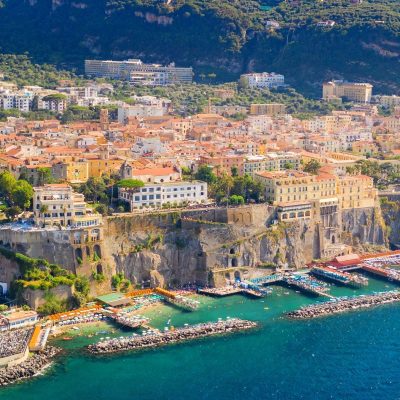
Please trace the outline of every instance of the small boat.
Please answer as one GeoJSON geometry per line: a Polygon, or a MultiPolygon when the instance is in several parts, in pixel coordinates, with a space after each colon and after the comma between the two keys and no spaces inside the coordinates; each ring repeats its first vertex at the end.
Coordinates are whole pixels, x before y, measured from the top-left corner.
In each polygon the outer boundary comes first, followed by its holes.
{"type": "Polygon", "coordinates": [[[62,339],[65,341],[71,340],[74,338],[70,337],[63,337],[62,339]]]}

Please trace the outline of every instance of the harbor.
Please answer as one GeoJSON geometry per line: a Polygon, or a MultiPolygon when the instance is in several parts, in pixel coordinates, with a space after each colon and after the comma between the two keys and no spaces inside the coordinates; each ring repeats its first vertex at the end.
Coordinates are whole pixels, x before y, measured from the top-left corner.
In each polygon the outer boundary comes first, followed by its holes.
{"type": "Polygon", "coordinates": [[[188,326],[178,329],[169,330],[162,333],[157,332],[145,335],[123,338],[112,339],[98,342],[97,344],[89,345],[88,350],[93,354],[97,354],[112,353],[130,350],[137,350],[145,348],[157,347],[169,344],[211,336],[232,333],[255,328],[257,323],[250,321],[238,319],[226,319],[228,320],[200,324],[192,326],[188,326]]]}

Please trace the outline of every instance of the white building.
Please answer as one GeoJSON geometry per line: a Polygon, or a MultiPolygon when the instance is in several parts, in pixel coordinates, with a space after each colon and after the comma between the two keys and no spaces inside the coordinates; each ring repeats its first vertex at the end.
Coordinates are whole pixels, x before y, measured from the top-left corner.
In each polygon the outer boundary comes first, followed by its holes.
{"type": "Polygon", "coordinates": [[[253,176],[256,172],[269,171],[279,171],[287,169],[298,170],[300,166],[300,161],[301,157],[297,153],[291,152],[280,152],[278,153],[272,152],[265,155],[248,156],[243,163],[243,173],[253,176]]]}
{"type": "Polygon", "coordinates": [[[36,225],[56,225],[76,227],[88,227],[101,225],[102,219],[101,214],[93,214],[87,209],[83,194],[75,193],[70,185],[64,184],[48,184],[40,187],[34,187],[33,204],[34,220],[36,225]]]}
{"type": "Polygon", "coordinates": [[[157,64],[146,64],[138,59],[130,59],[123,61],[101,60],[85,60],[85,74],[91,76],[104,77],[108,78],[130,80],[133,84],[150,85],[167,85],[179,83],[192,83],[193,75],[193,68],[176,67],[174,63],[164,66],[157,64]]]}
{"type": "Polygon", "coordinates": [[[132,189],[119,188],[118,198],[123,201],[128,202],[131,210],[147,207],[154,208],[161,208],[164,204],[169,204],[172,206],[186,204],[199,204],[207,201],[207,183],[201,181],[185,182],[174,182],[158,184],[146,184],[145,187],[132,189]]]}
{"type": "Polygon", "coordinates": [[[118,122],[121,124],[125,124],[128,118],[137,117],[155,117],[162,116],[166,113],[163,107],[159,105],[154,106],[150,105],[137,104],[135,105],[125,105],[118,108],[118,122]]]}
{"type": "Polygon", "coordinates": [[[245,80],[250,88],[276,88],[280,86],[284,86],[285,82],[284,81],[284,75],[274,73],[274,72],[270,73],[265,72],[261,73],[253,73],[245,74],[241,75],[241,80],[245,80]]]}

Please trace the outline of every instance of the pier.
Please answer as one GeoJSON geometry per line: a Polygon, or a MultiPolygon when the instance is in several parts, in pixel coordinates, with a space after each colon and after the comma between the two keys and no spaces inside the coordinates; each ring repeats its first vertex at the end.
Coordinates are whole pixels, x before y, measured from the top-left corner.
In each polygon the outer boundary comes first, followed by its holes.
{"type": "Polygon", "coordinates": [[[198,292],[200,294],[215,297],[224,297],[234,295],[242,294],[251,297],[258,298],[262,298],[267,294],[263,292],[265,291],[254,290],[250,288],[247,288],[239,286],[226,286],[219,288],[209,288],[199,289],[198,292]]]}
{"type": "Polygon", "coordinates": [[[141,327],[149,322],[149,319],[142,316],[135,315],[133,316],[129,316],[124,313],[116,313],[109,316],[111,320],[112,320],[123,327],[126,327],[132,329],[136,329],[141,327]]]}
{"type": "Polygon", "coordinates": [[[328,292],[329,291],[329,287],[323,284],[304,275],[291,275],[293,276],[285,277],[283,280],[287,285],[295,287],[306,293],[318,296],[324,296],[328,297],[333,298],[328,292]]]}
{"type": "Polygon", "coordinates": [[[112,353],[131,350],[137,350],[145,348],[152,348],[174,343],[176,343],[211,336],[237,332],[254,328],[258,325],[252,321],[237,319],[228,319],[224,321],[213,322],[191,326],[181,328],[167,331],[160,333],[155,333],[131,337],[107,340],[88,346],[88,350],[94,354],[101,354],[112,353]]]}
{"type": "Polygon", "coordinates": [[[50,332],[50,328],[46,327],[42,328],[41,326],[37,325],[34,329],[32,336],[29,342],[29,350],[33,352],[36,351],[42,351],[45,349],[47,342],[48,337],[50,332]]]}
{"type": "Polygon", "coordinates": [[[158,287],[154,289],[155,293],[156,293],[164,297],[164,300],[168,303],[172,304],[187,311],[193,311],[198,309],[199,303],[199,302],[190,298],[179,295],[165,289],[163,289],[158,287]]]}
{"type": "Polygon", "coordinates": [[[314,266],[311,270],[312,274],[318,277],[324,278],[331,281],[345,285],[359,287],[364,286],[368,284],[368,280],[364,277],[356,274],[351,274],[346,272],[340,271],[332,267],[326,266],[327,267],[321,266],[314,266]]]}
{"type": "Polygon", "coordinates": [[[361,265],[362,270],[363,270],[369,273],[377,276],[381,278],[385,278],[391,281],[398,283],[400,283],[400,272],[390,268],[385,268],[373,265],[365,264],[365,263],[361,265]]]}
{"type": "Polygon", "coordinates": [[[305,307],[298,310],[286,313],[286,316],[293,319],[306,319],[319,317],[337,313],[367,308],[375,306],[397,302],[400,302],[400,291],[391,291],[367,296],[360,296],[349,298],[337,299],[318,304],[305,307]]]}

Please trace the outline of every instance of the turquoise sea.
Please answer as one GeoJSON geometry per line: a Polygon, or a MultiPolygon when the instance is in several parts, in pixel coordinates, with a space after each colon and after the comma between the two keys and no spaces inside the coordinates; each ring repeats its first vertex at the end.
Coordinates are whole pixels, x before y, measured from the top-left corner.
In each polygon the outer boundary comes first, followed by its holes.
{"type": "MultiPolygon", "coordinates": [[[[103,400],[164,399],[184,400],[211,399],[227,400],[240,399],[299,399],[322,400],[326,399],[379,400],[400,399],[400,305],[393,305],[306,321],[290,321],[281,317],[284,312],[318,300],[285,288],[275,287],[273,294],[263,300],[253,300],[238,296],[221,299],[201,298],[202,304],[200,311],[193,313],[184,313],[166,306],[153,312],[151,324],[160,328],[164,327],[170,318],[172,325],[179,326],[228,316],[246,318],[260,322],[260,328],[255,331],[229,336],[205,339],[142,352],[99,357],[89,356],[82,346],[98,339],[84,337],[65,342],[57,342],[65,348],[65,352],[45,374],[30,381],[0,390],[0,398],[10,400],[64,400],[87,399],[103,400]]],[[[335,295],[347,295],[394,289],[393,285],[377,280],[370,280],[369,288],[355,291],[347,288],[332,287],[331,293],[335,295]]]]}

